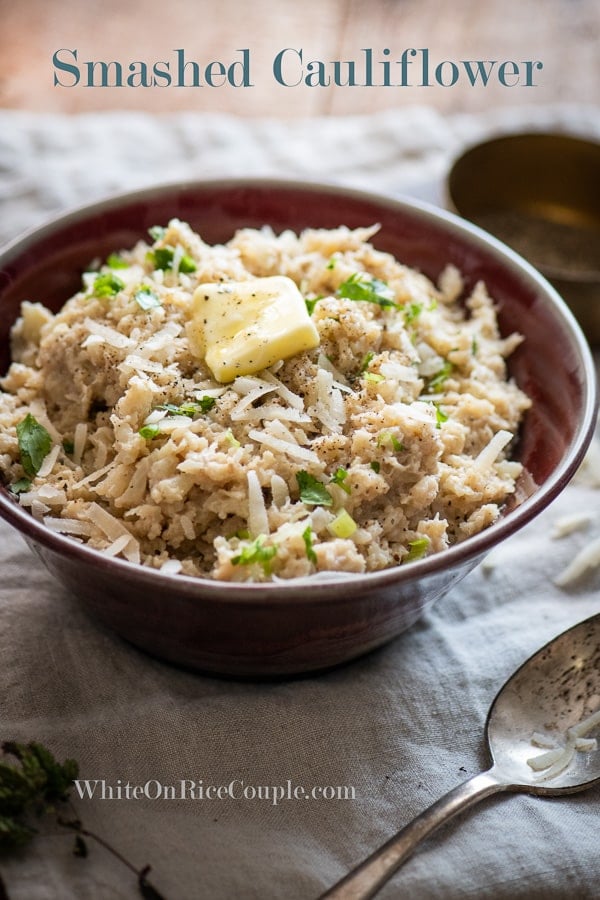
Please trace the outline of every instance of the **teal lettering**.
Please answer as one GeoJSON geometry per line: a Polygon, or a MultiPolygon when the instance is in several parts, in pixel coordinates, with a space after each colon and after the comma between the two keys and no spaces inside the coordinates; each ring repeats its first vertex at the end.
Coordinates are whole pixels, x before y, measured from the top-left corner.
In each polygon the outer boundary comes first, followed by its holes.
{"type": "Polygon", "coordinates": [[[493,60],[485,61],[479,60],[475,61],[463,60],[462,63],[464,67],[471,85],[475,86],[476,82],[480,79],[483,86],[487,86],[490,77],[497,61],[493,60]],[[489,64],[486,70],[486,61],[489,64]]]}
{"type": "Polygon", "coordinates": [[[287,87],[300,85],[302,78],[302,68],[303,54],[302,50],[296,50],[292,48],[285,48],[278,53],[275,58],[273,64],[273,72],[275,80],[280,84],[287,87]],[[287,59],[288,54],[295,55],[300,65],[300,73],[295,81],[291,81],[284,77],[283,69],[284,63],[287,59]]]}
{"type": "Polygon", "coordinates": [[[80,72],[78,67],[61,59],[58,55],[63,53],[70,54],[73,59],[77,62],[77,50],[68,50],[63,48],[54,52],[52,59],[54,68],[62,72],[66,72],[73,76],[73,83],[64,83],[57,75],[55,70],[54,77],[54,86],[72,87],[78,85],[80,78],[80,72]]]}

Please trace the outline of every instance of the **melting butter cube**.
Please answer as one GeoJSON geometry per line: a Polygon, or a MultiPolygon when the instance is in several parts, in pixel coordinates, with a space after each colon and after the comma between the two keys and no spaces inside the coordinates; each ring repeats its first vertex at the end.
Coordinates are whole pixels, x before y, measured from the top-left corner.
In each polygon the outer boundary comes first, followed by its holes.
{"type": "Polygon", "coordinates": [[[318,332],[307,311],[305,302],[295,283],[285,276],[275,276],[240,282],[205,283],[198,286],[194,293],[192,307],[192,317],[188,330],[192,352],[202,348],[205,361],[218,382],[230,382],[238,376],[253,374],[281,360],[318,346],[320,338],[318,332]]]}

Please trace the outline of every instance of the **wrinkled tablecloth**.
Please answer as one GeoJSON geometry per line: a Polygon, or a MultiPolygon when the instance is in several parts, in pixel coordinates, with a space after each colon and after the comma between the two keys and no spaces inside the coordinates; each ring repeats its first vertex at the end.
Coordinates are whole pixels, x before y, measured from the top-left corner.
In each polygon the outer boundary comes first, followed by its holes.
{"type": "MultiPolygon", "coordinates": [[[[592,465],[541,516],[504,544],[408,632],[383,649],[328,674],[274,683],[241,683],[187,673],[145,656],[88,618],[74,597],[52,579],[16,533],[0,522],[0,738],[44,741],[61,760],[70,755],[79,761],[82,779],[98,782],[94,798],[73,796],[84,825],[108,839],[138,867],[151,863],[153,884],[170,900],[310,900],[442,794],[487,765],[483,731],[487,709],[499,687],[521,662],[551,637],[600,609],[600,570],[561,590],[552,581],[587,541],[600,537],[600,489],[592,465]],[[100,799],[101,781],[116,791],[119,782],[150,786],[195,782],[195,796],[182,799],[100,799]],[[551,537],[554,521],[579,509],[594,514],[589,527],[558,540],[551,537]],[[319,799],[259,799],[259,787],[288,786],[319,791],[319,799]],[[232,797],[199,799],[200,788],[231,786],[232,797]],[[324,799],[322,789],[340,786],[355,799],[324,799]]],[[[0,241],[64,208],[119,190],[166,180],[231,175],[272,175],[329,181],[443,202],[442,176],[459,148],[485,135],[519,129],[555,129],[600,138],[600,108],[555,106],[491,111],[486,115],[443,118],[430,108],[406,108],[360,117],[284,122],[195,114],[106,113],[67,117],[0,111],[0,241]]],[[[600,896],[598,788],[566,798],[545,799],[509,794],[487,800],[433,836],[382,891],[380,897],[419,900],[471,898],[592,898],[600,896]]],[[[57,828],[42,827],[41,834],[21,855],[0,860],[0,870],[12,900],[97,900],[139,897],[132,874],[93,844],[86,860],[71,855],[72,839],[57,828]]]]}

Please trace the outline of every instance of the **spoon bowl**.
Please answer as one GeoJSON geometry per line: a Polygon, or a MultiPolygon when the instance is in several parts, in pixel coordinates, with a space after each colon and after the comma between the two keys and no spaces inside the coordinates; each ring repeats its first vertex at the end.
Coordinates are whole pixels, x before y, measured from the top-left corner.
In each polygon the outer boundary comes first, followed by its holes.
{"type": "Polygon", "coordinates": [[[520,792],[537,795],[553,796],[578,792],[600,783],[600,749],[580,749],[576,743],[578,728],[584,734],[600,733],[600,613],[567,630],[549,642],[525,662],[500,689],[490,708],[486,723],[486,737],[493,764],[490,769],[471,778],[456,787],[417,817],[323,895],[319,900],[367,900],[375,895],[425,838],[455,815],[488,796],[500,792],[520,792]],[[553,753],[552,762],[540,759],[553,753]]]}
{"type": "Polygon", "coordinates": [[[486,735],[495,770],[498,774],[530,793],[552,795],[579,791],[600,780],[600,752],[575,752],[569,765],[550,779],[544,780],[544,770],[535,771],[526,762],[536,754],[531,742],[532,733],[546,735],[550,740],[564,738],[566,732],[600,709],[600,615],[595,615],[570,629],[552,640],[531,657],[515,672],[498,693],[489,711],[486,726],[486,735]]]}

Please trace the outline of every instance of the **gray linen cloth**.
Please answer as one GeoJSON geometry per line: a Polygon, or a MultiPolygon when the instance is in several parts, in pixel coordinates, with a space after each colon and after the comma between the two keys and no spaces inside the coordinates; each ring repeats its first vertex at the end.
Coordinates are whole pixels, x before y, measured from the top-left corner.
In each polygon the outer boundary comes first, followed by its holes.
{"type": "MultiPolygon", "coordinates": [[[[88,618],[72,595],[57,584],[12,529],[0,522],[0,738],[44,741],[61,760],[69,755],[79,760],[82,778],[117,783],[178,785],[183,778],[206,787],[234,784],[234,796],[221,799],[74,799],[85,825],[109,840],[137,866],[153,865],[152,880],[169,900],[310,900],[442,794],[488,765],[482,732],[488,707],[499,687],[521,662],[551,637],[600,609],[600,571],[591,572],[566,590],[552,582],[580,548],[600,535],[599,483],[589,466],[546,512],[500,548],[407,633],[378,652],[324,675],[266,684],[240,683],[187,673],[145,656],[88,618]],[[354,788],[355,799],[241,799],[242,788],[288,785],[354,788]],[[556,541],[551,536],[554,520],[580,509],[595,514],[589,528],[556,541]]],[[[550,107],[494,111],[483,117],[456,116],[444,119],[430,109],[410,108],[363,117],[286,122],[245,120],[189,113],[162,117],[117,112],[68,118],[0,111],[0,240],[5,240],[65,207],[118,190],[172,179],[243,174],[309,178],[441,200],[441,178],[460,147],[487,134],[521,128],[552,128],[600,138],[600,109],[550,107]]],[[[421,900],[471,898],[591,898],[600,896],[598,789],[558,800],[509,795],[487,800],[431,838],[382,891],[380,897],[421,900]]],[[[39,838],[19,856],[0,860],[0,868],[12,900],[96,900],[139,897],[133,875],[94,844],[87,860],[72,856],[70,836],[43,825],[39,838]]]]}

